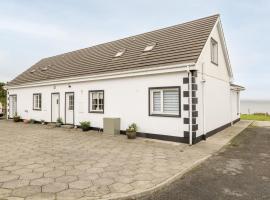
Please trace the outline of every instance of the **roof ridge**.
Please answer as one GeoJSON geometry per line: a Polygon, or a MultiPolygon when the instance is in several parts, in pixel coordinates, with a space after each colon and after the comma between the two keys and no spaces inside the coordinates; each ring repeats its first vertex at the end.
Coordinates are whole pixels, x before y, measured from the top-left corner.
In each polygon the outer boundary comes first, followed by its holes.
{"type": "Polygon", "coordinates": [[[197,19],[192,20],[178,24],[173,25],[166,27],[160,28],[150,31],[145,32],[135,35],[125,37],[111,41],[106,42],[102,43],[87,47],[71,51],[63,53],[58,54],[56,55],[43,58],[44,59],[52,58],[54,57],[61,56],[65,56],[63,55],[67,54],[84,50],[91,48],[97,47],[103,45],[109,44],[115,42],[123,40],[128,40],[128,39],[140,36],[146,34],[158,31],[166,30],[177,27],[177,26],[184,25],[190,23],[196,22],[202,20],[214,17],[220,17],[220,14],[216,14],[212,15],[209,15],[211,16],[204,17],[197,19]]]}

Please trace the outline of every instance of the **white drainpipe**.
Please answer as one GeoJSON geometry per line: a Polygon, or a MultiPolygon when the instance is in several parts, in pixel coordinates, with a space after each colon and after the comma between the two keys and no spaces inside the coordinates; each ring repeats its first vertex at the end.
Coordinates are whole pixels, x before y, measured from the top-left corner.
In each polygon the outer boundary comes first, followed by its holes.
{"type": "Polygon", "coordinates": [[[187,66],[187,71],[189,79],[188,90],[189,88],[189,145],[192,145],[192,78],[190,70],[190,68],[191,67],[187,66]]]}
{"type": "Polygon", "coordinates": [[[205,96],[204,92],[205,84],[206,80],[205,82],[204,71],[204,63],[202,63],[202,81],[201,79],[202,87],[202,116],[203,124],[202,122],[203,127],[203,131],[204,139],[206,139],[205,130],[205,96]]]}

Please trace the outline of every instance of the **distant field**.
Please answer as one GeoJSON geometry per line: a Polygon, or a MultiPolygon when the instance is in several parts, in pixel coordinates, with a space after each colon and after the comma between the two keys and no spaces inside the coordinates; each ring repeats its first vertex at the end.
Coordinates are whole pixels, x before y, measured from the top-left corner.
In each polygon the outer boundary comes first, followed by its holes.
{"type": "Polygon", "coordinates": [[[245,120],[249,120],[264,121],[270,121],[270,115],[260,114],[241,114],[241,119],[245,120]]]}

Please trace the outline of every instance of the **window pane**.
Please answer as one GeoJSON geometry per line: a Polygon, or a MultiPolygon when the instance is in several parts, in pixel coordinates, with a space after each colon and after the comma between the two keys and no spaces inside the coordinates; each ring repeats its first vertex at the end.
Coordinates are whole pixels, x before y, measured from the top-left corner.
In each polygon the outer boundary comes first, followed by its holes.
{"type": "Polygon", "coordinates": [[[103,104],[103,99],[99,99],[99,104],[103,104]]]}
{"type": "Polygon", "coordinates": [[[39,93],[38,97],[39,101],[38,100],[39,106],[38,104],[38,109],[41,109],[41,95],[39,93]]]}
{"type": "Polygon", "coordinates": [[[36,95],[34,95],[34,110],[36,107],[36,95]]]}
{"type": "Polygon", "coordinates": [[[161,110],[161,92],[159,91],[155,91],[157,92],[153,92],[153,111],[156,112],[160,112],[161,110]]]}
{"type": "Polygon", "coordinates": [[[163,112],[166,113],[171,113],[178,114],[179,112],[179,94],[178,90],[164,90],[163,93],[163,112]]]}
{"type": "Polygon", "coordinates": [[[217,64],[218,62],[218,44],[213,38],[211,41],[211,61],[217,64]]]}
{"type": "Polygon", "coordinates": [[[97,99],[97,93],[92,93],[92,97],[93,99],[97,99]]]}
{"type": "Polygon", "coordinates": [[[34,103],[33,108],[34,109],[41,109],[41,94],[34,94],[33,97],[33,105],[34,103]]]}
{"type": "Polygon", "coordinates": [[[92,104],[91,106],[91,110],[94,111],[103,111],[104,105],[103,106],[104,102],[104,96],[103,92],[91,92],[91,98],[92,96],[91,104],[92,104]]]}
{"type": "Polygon", "coordinates": [[[99,98],[102,99],[103,99],[103,93],[99,93],[99,98]]]}
{"type": "Polygon", "coordinates": [[[93,111],[97,110],[97,105],[95,104],[92,105],[92,109],[93,111]]]}
{"type": "Polygon", "coordinates": [[[74,97],[75,96],[71,95],[69,97],[69,110],[74,110],[74,97]]]}
{"type": "Polygon", "coordinates": [[[97,104],[97,99],[93,99],[92,102],[92,104],[97,104]]]}

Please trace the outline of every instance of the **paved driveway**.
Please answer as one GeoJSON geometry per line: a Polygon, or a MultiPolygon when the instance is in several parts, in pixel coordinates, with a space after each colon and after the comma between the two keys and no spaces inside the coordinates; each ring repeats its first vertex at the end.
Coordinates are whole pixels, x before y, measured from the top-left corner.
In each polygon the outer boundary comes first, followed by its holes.
{"type": "Polygon", "coordinates": [[[270,122],[256,122],[254,124],[260,127],[251,126],[234,139],[231,145],[226,148],[226,149],[205,162],[200,166],[186,174],[183,178],[177,180],[167,188],[152,195],[141,199],[148,200],[161,200],[165,199],[170,200],[270,200],[270,122]]]}
{"type": "Polygon", "coordinates": [[[11,121],[0,120],[0,199],[24,199],[86,199],[92,199],[114,197],[137,193],[146,189],[153,187],[172,176],[185,167],[182,163],[186,161],[180,156],[188,146],[184,144],[157,142],[151,141],[144,139],[128,140],[123,135],[114,137],[95,132],[91,132],[84,133],[79,130],[71,130],[60,128],[54,128],[47,126],[32,124],[14,123],[11,121]]]}
{"type": "Polygon", "coordinates": [[[204,141],[190,147],[190,146],[183,144],[150,140],[139,138],[135,140],[127,140],[125,136],[121,135],[115,137],[91,131],[85,133],[80,130],[58,128],[54,128],[47,126],[32,124],[14,123],[11,121],[0,120],[0,199],[18,200],[41,199],[55,199],[62,200],[77,199],[82,200],[122,198],[141,198],[162,189],[181,176],[188,170],[212,155],[226,144],[236,135],[249,125],[250,121],[242,121],[229,128],[226,129],[204,141]]]}

